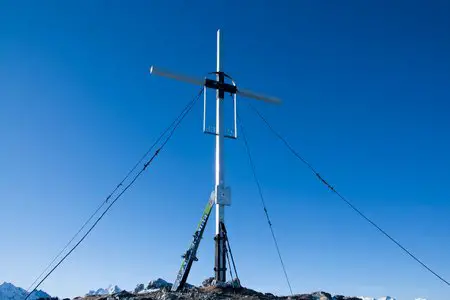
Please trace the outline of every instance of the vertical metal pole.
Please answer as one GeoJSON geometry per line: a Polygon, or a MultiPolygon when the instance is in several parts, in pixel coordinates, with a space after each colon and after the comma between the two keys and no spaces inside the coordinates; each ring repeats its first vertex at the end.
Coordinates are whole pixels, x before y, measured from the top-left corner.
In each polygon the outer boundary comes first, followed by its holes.
{"type": "MultiPolygon", "coordinates": [[[[224,220],[224,205],[217,203],[217,199],[219,192],[219,187],[224,187],[223,156],[224,131],[223,124],[223,102],[224,94],[223,90],[219,89],[216,92],[216,127],[215,172],[216,210],[216,233],[215,240],[216,244],[215,259],[215,279],[219,282],[226,282],[226,272],[225,247],[224,234],[220,225],[224,220]]],[[[217,64],[216,71],[218,72],[217,77],[217,81],[224,83],[224,77],[222,72],[221,57],[221,34],[220,29],[217,32],[217,64]]]]}
{"type": "Polygon", "coordinates": [[[204,103],[203,120],[203,131],[205,134],[206,130],[206,106],[207,102],[206,99],[207,101],[206,93],[207,95],[206,90],[206,86],[204,86],[204,92],[203,90],[204,98],[204,103]]]}

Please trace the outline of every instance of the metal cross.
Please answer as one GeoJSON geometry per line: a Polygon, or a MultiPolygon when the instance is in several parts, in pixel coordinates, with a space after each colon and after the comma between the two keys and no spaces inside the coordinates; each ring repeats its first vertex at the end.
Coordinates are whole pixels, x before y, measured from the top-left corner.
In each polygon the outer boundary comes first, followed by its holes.
{"type": "MultiPolygon", "coordinates": [[[[226,83],[225,78],[232,79],[222,71],[221,54],[221,32],[219,28],[217,32],[217,55],[216,76],[216,80],[205,78],[204,80],[180,74],[173,73],[153,66],[150,67],[150,73],[156,75],[170,78],[196,85],[202,86],[216,90],[216,125],[214,133],[216,137],[215,150],[215,185],[213,195],[215,202],[216,219],[215,226],[215,246],[215,278],[217,282],[226,282],[226,263],[225,234],[220,223],[225,223],[224,218],[224,207],[231,205],[231,192],[230,188],[225,186],[224,180],[223,163],[223,150],[224,138],[226,137],[223,120],[224,102],[224,94],[229,93],[233,95],[234,99],[235,126],[234,137],[236,137],[236,95],[277,104],[281,103],[280,99],[259,94],[237,87],[231,79],[232,84],[226,83]]],[[[206,96],[205,95],[204,112],[204,130],[205,132],[206,104],[206,96]]]]}

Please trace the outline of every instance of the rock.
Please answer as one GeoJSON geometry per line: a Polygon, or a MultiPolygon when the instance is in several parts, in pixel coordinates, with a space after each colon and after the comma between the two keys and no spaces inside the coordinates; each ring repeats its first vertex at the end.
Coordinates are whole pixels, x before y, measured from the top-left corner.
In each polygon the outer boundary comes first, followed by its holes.
{"type": "Polygon", "coordinates": [[[331,294],[325,292],[319,291],[317,292],[315,292],[311,294],[313,296],[314,300],[332,300],[331,294]]]}
{"type": "Polygon", "coordinates": [[[213,286],[221,288],[225,288],[227,287],[227,283],[219,281],[218,281],[214,279],[211,283],[211,286],[213,286]]]}
{"type": "Polygon", "coordinates": [[[206,279],[202,282],[202,286],[204,287],[211,286],[213,281],[214,281],[214,277],[210,277],[206,279]]]}
{"type": "Polygon", "coordinates": [[[138,284],[134,290],[135,295],[136,294],[144,290],[145,289],[145,285],[141,283],[142,284],[138,284]]]}
{"type": "Polygon", "coordinates": [[[178,297],[173,293],[171,293],[167,291],[163,291],[157,298],[159,300],[175,300],[179,298],[180,297],[178,297]]]}
{"type": "Polygon", "coordinates": [[[316,300],[316,298],[315,298],[310,294],[296,294],[298,295],[289,296],[288,299],[303,300],[316,300]]]}
{"type": "Polygon", "coordinates": [[[226,282],[227,286],[234,288],[241,288],[241,284],[238,278],[236,278],[232,280],[227,282],[227,284],[226,282]]]}
{"type": "Polygon", "coordinates": [[[113,298],[117,300],[128,299],[135,297],[133,296],[135,295],[131,293],[124,290],[121,291],[115,294],[113,298]]]}
{"type": "Polygon", "coordinates": [[[186,291],[194,289],[197,289],[197,287],[188,283],[185,283],[184,287],[183,287],[182,291],[186,291]]]}
{"type": "Polygon", "coordinates": [[[107,289],[107,293],[111,295],[116,294],[122,292],[122,289],[120,288],[116,285],[110,285],[107,289]]]}

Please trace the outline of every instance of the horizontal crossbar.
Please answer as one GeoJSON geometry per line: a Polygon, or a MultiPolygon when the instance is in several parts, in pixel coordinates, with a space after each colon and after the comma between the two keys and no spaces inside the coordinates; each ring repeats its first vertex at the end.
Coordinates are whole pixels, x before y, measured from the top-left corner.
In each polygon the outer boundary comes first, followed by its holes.
{"type": "Polygon", "coordinates": [[[210,88],[218,89],[220,91],[222,87],[226,92],[239,95],[243,97],[250,98],[276,104],[280,104],[281,100],[275,97],[268,96],[256,93],[252,91],[239,88],[229,84],[223,83],[220,87],[218,82],[214,80],[206,79],[203,80],[198,78],[194,78],[186,75],[178,74],[152,66],[150,69],[150,73],[152,74],[161,76],[192,84],[202,86],[206,86],[210,88]]]}

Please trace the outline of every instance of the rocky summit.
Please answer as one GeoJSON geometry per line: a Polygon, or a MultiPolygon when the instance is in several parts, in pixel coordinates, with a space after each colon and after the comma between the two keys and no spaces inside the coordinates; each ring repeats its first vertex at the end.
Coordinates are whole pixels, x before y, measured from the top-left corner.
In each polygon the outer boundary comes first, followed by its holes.
{"type": "Polygon", "coordinates": [[[146,293],[140,293],[136,294],[124,291],[112,295],[100,297],[98,296],[88,296],[83,299],[88,300],[183,300],[187,299],[210,300],[228,299],[269,300],[295,299],[296,300],[361,300],[361,298],[340,296],[331,296],[330,294],[323,292],[318,292],[311,294],[306,294],[290,296],[278,296],[268,293],[262,293],[246,288],[214,287],[206,288],[202,287],[200,288],[193,288],[178,292],[172,292],[168,289],[163,289],[154,291],[150,291],[146,293]]]}
{"type": "Polygon", "coordinates": [[[333,296],[325,292],[317,292],[310,294],[305,294],[290,296],[278,296],[268,293],[263,293],[242,287],[238,288],[232,284],[221,286],[208,285],[208,281],[204,282],[202,287],[198,287],[190,286],[182,291],[178,292],[172,292],[169,284],[159,278],[158,280],[149,283],[145,289],[143,284],[138,285],[134,292],[123,291],[109,295],[88,295],[82,298],[74,298],[80,300],[183,300],[188,299],[211,300],[234,299],[261,300],[280,300],[284,299],[301,300],[361,300],[361,298],[353,297],[348,297],[337,295],[333,296]]]}

